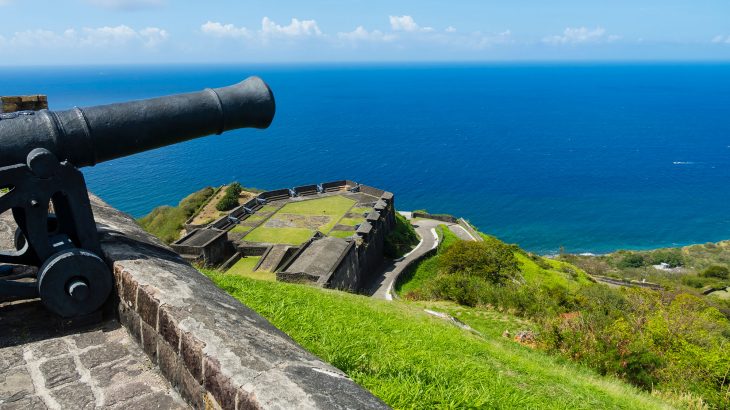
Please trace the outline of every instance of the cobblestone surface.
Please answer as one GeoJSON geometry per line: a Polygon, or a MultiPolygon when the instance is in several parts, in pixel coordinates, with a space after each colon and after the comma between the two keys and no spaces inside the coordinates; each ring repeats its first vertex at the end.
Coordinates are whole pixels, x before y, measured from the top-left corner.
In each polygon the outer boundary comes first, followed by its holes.
{"type": "Polygon", "coordinates": [[[188,407],[160,374],[158,370],[130,337],[126,330],[115,321],[110,321],[78,333],[60,336],[0,348],[0,409],[81,409],[114,408],[183,409],[188,407]]]}
{"type": "MultiPolygon", "coordinates": [[[[164,378],[127,331],[114,319],[81,328],[65,329],[57,327],[58,323],[43,307],[38,300],[12,303],[0,303],[0,409],[96,409],[100,408],[123,409],[187,409],[187,405],[164,378]]],[[[0,249],[7,249],[12,243],[7,236],[15,229],[8,220],[8,213],[0,217],[0,249]]]]}

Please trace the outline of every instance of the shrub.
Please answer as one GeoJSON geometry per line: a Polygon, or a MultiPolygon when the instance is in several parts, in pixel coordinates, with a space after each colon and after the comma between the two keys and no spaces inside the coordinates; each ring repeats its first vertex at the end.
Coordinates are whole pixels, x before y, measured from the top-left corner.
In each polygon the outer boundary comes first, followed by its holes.
{"type": "Polygon", "coordinates": [[[671,268],[682,266],[684,265],[684,257],[679,249],[669,249],[665,250],[659,250],[652,252],[650,256],[650,260],[652,264],[657,265],[662,263],[666,263],[671,268]]]}
{"type": "Polygon", "coordinates": [[[695,276],[684,276],[681,280],[682,284],[683,284],[690,287],[697,288],[701,288],[705,286],[705,280],[699,277],[695,276]]]}
{"type": "Polygon", "coordinates": [[[418,244],[419,240],[414,228],[407,219],[398,213],[396,213],[395,227],[388,235],[385,239],[384,250],[385,256],[391,258],[397,258],[402,256],[415,246],[414,245],[418,244]]]}
{"type": "Polygon", "coordinates": [[[713,265],[706,268],[703,272],[702,270],[701,276],[705,277],[709,277],[721,279],[728,279],[730,276],[730,270],[725,266],[717,265],[713,265]]]}
{"type": "Polygon", "coordinates": [[[177,207],[163,206],[156,208],[144,217],[137,220],[143,228],[167,243],[177,240],[185,222],[189,218],[214,194],[213,188],[208,187],[190,195],[182,200],[177,207]]]}
{"type": "Polygon", "coordinates": [[[220,211],[227,211],[232,209],[238,206],[238,202],[239,196],[242,191],[242,187],[238,182],[234,182],[226,188],[223,196],[216,206],[216,209],[220,211]]]}
{"type": "Polygon", "coordinates": [[[489,280],[493,283],[501,283],[506,279],[514,277],[518,272],[518,264],[513,252],[513,247],[496,240],[486,240],[482,242],[460,241],[448,248],[439,258],[439,266],[443,274],[463,274],[489,280]]]}
{"type": "Polygon", "coordinates": [[[647,261],[643,254],[635,253],[629,253],[621,259],[618,265],[622,268],[639,268],[647,265],[647,261]]]}

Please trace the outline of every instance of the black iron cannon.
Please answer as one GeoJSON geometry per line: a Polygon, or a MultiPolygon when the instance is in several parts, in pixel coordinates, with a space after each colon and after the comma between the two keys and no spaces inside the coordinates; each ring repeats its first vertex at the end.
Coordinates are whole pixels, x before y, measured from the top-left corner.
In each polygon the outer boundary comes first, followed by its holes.
{"type": "Polygon", "coordinates": [[[15,242],[16,250],[0,251],[0,263],[35,266],[39,269],[32,280],[11,275],[9,270],[0,270],[0,298],[40,298],[46,307],[63,317],[82,316],[98,310],[108,298],[112,288],[112,276],[109,268],[102,258],[99,237],[91,208],[83,175],[78,168],[204,136],[246,127],[265,128],[272,122],[275,111],[274,99],[270,89],[260,78],[253,77],[233,86],[152,99],[63,111],[24,111],[0,115],[0,213],[11,210],[17,226],[15,242]]]}

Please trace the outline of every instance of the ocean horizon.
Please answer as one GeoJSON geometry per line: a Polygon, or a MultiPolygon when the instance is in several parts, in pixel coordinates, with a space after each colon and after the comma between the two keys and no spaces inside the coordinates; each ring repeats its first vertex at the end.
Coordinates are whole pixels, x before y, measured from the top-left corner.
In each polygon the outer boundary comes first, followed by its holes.
{"type": "Polygon", "coordinates": [[[210,65],[0,67],[0,94],[47,94],[51,110],[111,103],[230,85],[253,75],[261,76],[271,87],[277,100],[277,115],[268,130],[241,130],[186,142],[83,169],[90,190],[113,206],[138,218],[159,205],[173,205],[195,190],[236,180],[246,187],[273,189],[346,178],[394,192],[398,210],[423,209],[465,217],[481,230],[536,253],[579,252],[605,253],[620,249],[646,249],[730,239],[730,120],[730,63],[530,63],[494,63],[210,65]]]}

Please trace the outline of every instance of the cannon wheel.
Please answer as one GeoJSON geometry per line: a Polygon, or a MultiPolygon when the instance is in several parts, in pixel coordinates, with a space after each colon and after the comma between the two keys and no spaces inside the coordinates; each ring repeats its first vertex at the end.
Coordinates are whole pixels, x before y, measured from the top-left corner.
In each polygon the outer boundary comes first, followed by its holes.
{"type": "Polygon", "coordinates": [[[42,303],[50,310],[62,317],[75,317],[89,314],[99,309],[107,299],[112,289],[112,276],[110,270],[101,258],[90,252],[79,249],[73,249],[59,252],[50,257],[39,270],[38,289],[42,303]]]}

